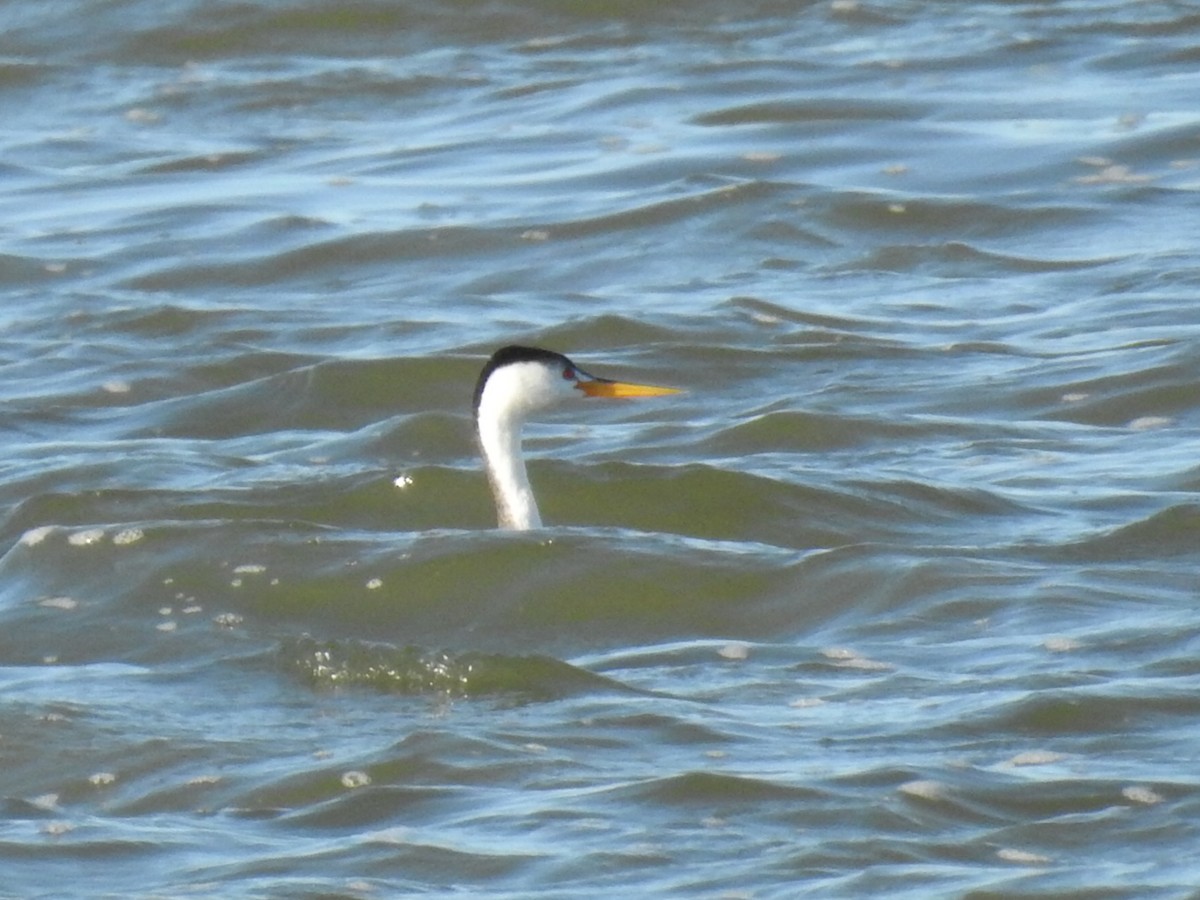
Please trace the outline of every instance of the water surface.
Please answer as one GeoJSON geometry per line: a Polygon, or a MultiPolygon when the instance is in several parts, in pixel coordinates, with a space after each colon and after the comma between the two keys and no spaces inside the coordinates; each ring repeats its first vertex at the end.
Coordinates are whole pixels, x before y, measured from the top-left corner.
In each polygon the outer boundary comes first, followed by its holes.
{"type": "Polygon", "coordinates": [[[783,3],[728,4],[302,2],[93,4],[57,0],[6,7],[0,50],[0,421],[7,439],[0,525],[0,895],[16,897],[489,897],[1192,896],[1197,870],[1200,596],[1200,215],[1200,16],[1188,3],[783,3]],[[565,351],[593,372],[685,388],[679,397],[558,412],[529,429],[526,444],[546,530],[499,534],[474,447],[468,401],[479,366],[495,347],[518,340],[565,351]]]}

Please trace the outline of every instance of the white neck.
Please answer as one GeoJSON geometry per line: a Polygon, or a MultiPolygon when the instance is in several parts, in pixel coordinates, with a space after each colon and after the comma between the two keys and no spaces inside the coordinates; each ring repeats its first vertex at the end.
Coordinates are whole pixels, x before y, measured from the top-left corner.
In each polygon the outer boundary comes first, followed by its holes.
{"type": "Polygon", "coordinates": [[[529,481],[521,449],[521,422],[519,416],[489,414],[489,410],[481,409],[478,421],[478,434],[486,471],[496,504],[499,527],[508,529],[525,530],[543,527],[539,512],[529,481]]]}

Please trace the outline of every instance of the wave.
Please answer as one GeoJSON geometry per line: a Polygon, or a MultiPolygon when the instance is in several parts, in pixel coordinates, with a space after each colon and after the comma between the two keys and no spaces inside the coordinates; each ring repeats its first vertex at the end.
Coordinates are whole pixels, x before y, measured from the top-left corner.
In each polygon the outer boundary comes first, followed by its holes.
{"type": "Polygon", "coordinates": [[[927,116],[933,109],[927,104],[840,97],[835,100],[803,100],[755,102],[700,114],[693,118],[693,124],[705,126],[767,125],[832,121],[860,120],[881,121],[918,119],[927,116]]]}
{"type": "Polygon", "coordinates": [[[872,249],[855,260],[837,263],[832,267],[832,271],[874,270],[892,272],[908,272],[935,271],[942,277],[981,277],[1007,274],[1064,272],[1101,267],[1117,261],[1120,257],[1111,256],[1091,258],[1053,259],[988,250],[963,241],[954,240],[932,244],[893,244],[872,249]]]}
{"type": "Polygon", "coordinates": [[[1081,540],[1061,546],[1058,551],[1062,558],[1098,561],[1126,561],[1156,559],[1161,560],[1184,556],[1200,556],[1200,503],[1185,502],[1173,504],[1136,521],[1105,530],[1081,540]]]}
{"type": "Polygon", "coordinates": [[[351,640],[319,640],[305,636],[284,640],[278,652],[283,668],[317,689],[367,688],[389,693],[471,697],[503,695],[540,700],[547,700],[592,693],[643,693],[615,679],[596,674],[546,655],[515,656],[473,652],[429,651],[422,648],[351,640]]]}

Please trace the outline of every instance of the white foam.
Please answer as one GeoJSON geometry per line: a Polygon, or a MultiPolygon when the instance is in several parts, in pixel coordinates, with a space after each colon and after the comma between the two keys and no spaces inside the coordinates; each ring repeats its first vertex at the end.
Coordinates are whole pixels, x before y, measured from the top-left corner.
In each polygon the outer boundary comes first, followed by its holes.
{"type": "Polygon", "coordinates": [[[38,603],[38,605],[47,608],[57,609],[69,611],[78,608],[79,602],[73,598],[66,596],[59,596],[42,599],[38,603]]]}
{"type": "Polygon", "coordinates": [[[1043,643],[1043,647],[1048,651],[1053,652],[1069,652],[1077,650],[1081,647],[1080,642],[1071,638],[1061,637],[1047,638],[1043,643]]]}
{"type": "Polygon", "coordinates": [[[945,795],[945,786],[941,783],[934,780],[914,780],[900,785],[897,789],[900,793],[927,800],[933,800],[942,799],[945,795]]]}
{"type": "Polygon", "coordinates": [[[20,538],[19,543],[24,546],[30,547],[35,546],[43,542],[49,534],[55,530],[57,526],[49,525],[37,527],[26,531],[20,538]]]}
{"type": "Polygon", "coordinates": [[[1035,750],[1019,753],[1006,761],[1004,765],[1016,767],[1051,764],[1066,758],[1066,754],[1054,751],[1044,750],[1035,750]]]}
{"type": "Polygon", "coordinates": [[[1128,786],[1122,789],[1122,795],[1127,799],[1138,804],[1152,805],[1162,802],[1164,798],[1159,794],[1147,786],[1128,786]]]}
{"type": "Polygon", "coordinates": [[[801,709],[810,708],[824,705],[826,701],[821,698],[815,697],[802,697],[794,700],[788,704],[790,708],[801,709]]]}
{"type": "Polygon", "coordinates": [[[1039,854],[1014,848],[1001,848],[996,854],[998,858],[1007,862],[1018,863],[1018,864],[1039,866],[1048,864],[1052,861],[1049,857],[1039,854]]]}
{"type": "Polygon", "coordinates": [[[866,671],[884,671],[893,668],[890,664],[868,658],[851,649],[850,648],[828,648],[821,651],[822,655],[829,659],[834,661],[837,666],[844,668],[860,669],[866,671]]]}
{"type": "Polygon", "coordinates": [[[122,530],[115,534],[112,539],[113,544],[120,546],[126,546],[137,542],[143,539],[145,535],[143,530],[135,527],[122,530]]]}
{"type": "Polygon", "coordinates": [[[717,652],[723,658],[731,660],[744,660],[748,658],[750,654],[750,649],[748,644],[738,642],[723,645],[717,652]]]}
{"type": "Polygon", "coordinates": [[[68,536],[68,543],[74,546],[90,546],[96,544],[102,540],[105,535],[105,531],[100,528],[92,528],[74,532],[68,536]]]}
{"type": "Polygon", "coordinates": [[[29,801],[31,805],[41,810],[48,811],[52,811],[58,808],[59,796],[57,793],[47,793],[31,798],[29,801]]]}
{"type": "Polygon", "coordinates": [[[1127,427],[1132,430],[1143,431],[1152,430],[1162,428],[1173,424],[1173,420],[1169,417],[1159,416],[1145,416],[1133,419],[1129,422],[1127,427]]]}

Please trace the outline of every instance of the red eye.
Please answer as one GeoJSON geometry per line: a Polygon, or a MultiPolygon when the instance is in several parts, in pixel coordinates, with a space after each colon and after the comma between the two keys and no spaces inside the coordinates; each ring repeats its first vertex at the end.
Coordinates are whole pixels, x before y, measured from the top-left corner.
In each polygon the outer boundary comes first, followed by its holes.
{"type": "Polygon", "coordinates": [[[574,371],[571,367],[567,367],[563,369],[562,376],[564,380],[575,380],[576,376],[574,371]]]}

